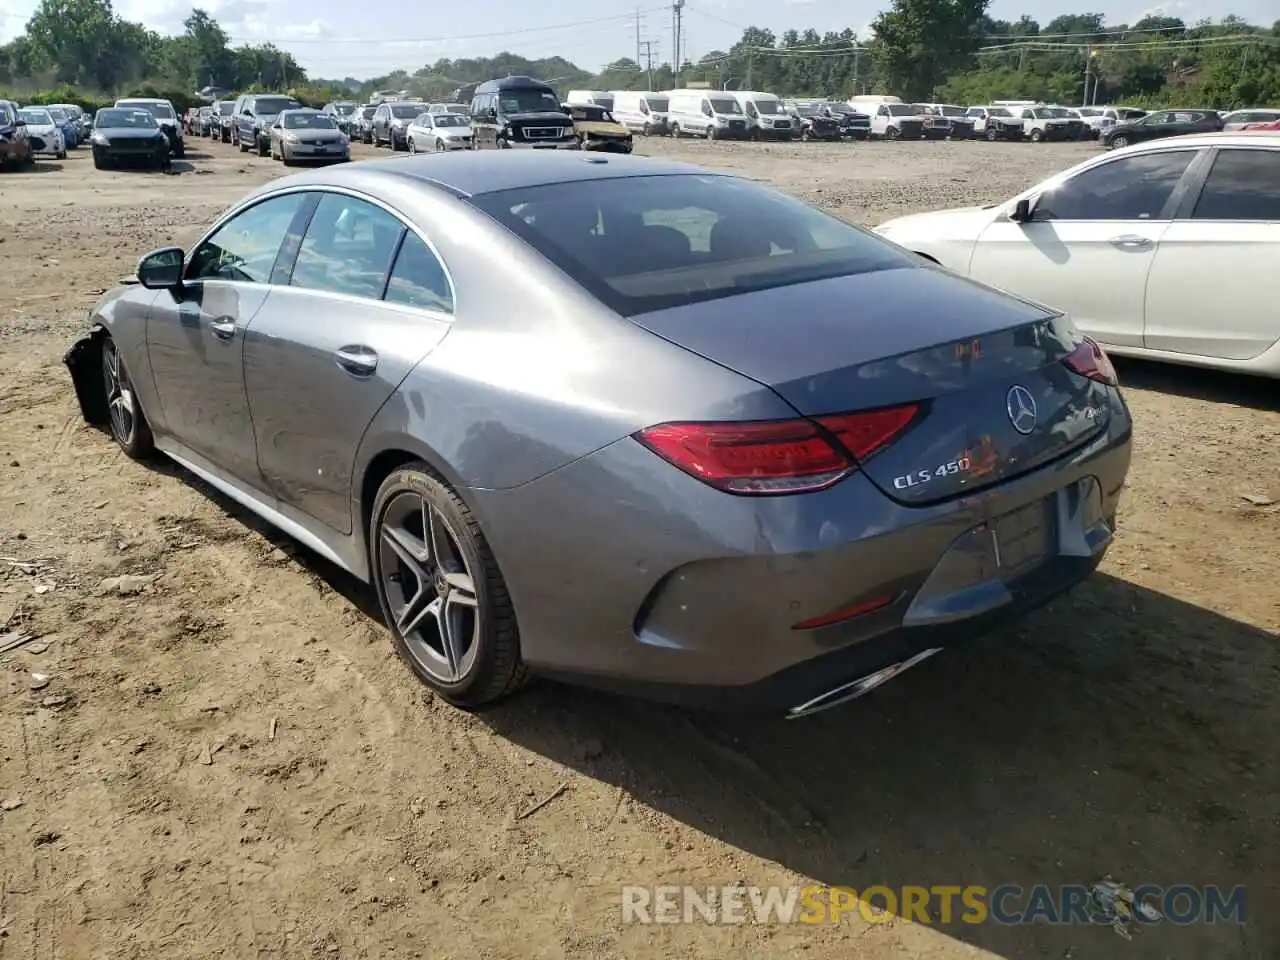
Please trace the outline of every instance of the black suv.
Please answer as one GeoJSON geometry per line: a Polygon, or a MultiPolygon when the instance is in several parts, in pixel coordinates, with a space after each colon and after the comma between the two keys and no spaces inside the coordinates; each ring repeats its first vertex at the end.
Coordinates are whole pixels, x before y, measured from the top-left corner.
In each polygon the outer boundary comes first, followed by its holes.
{"type": "Polygon", "coordinates": [[[474,149],[512,148],[579,149],[572,118],[564,111],[555,90],[546,84],[528,77],[508,77],[482,83],[476,88],[471,108],[474,149]]]}

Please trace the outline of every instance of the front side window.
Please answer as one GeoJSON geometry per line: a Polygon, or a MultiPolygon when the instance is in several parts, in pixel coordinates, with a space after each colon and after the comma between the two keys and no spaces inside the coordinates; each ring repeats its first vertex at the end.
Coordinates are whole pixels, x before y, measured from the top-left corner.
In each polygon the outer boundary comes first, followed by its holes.
{"type": "Polygon", "coordinates": [[[435,255],[416,233],[411,231],[406,233],[388,282],[384,299],[388,301],[415,307],[451,313],[453,308],[453,296],[445,270],[435,255]]]}
{"type": "Polygon", "coordinates": [[[304,194],[294,193],[268,199],[256,204],[234,216],[197,247],[187,271],[187,280],[221,280],[252,283],[269,283],[274,264],[285,236],[303,201],[304,194]]]}
{"type": "Polygon", "coordinates": [[[815,280],[914,265],[913,260],[879,238],[781,194],[745,180],[725,176],[689,174],[651,177],[641,176],[513,189],[478,195],[469,201],[512,231],[612,309],[627,316],[668,307],[815,280]]]}
{"type": "Polygon", "coordinates": [[[1159,218],[1195,153],[1192,149],[1147,154],[1115,160],[1082,172],[1041,197],[1035,208],[1035,220],[1147,220],[1159,218]]]}
{"type": "Polygon", "coordinates": [[[1244,149],[1223,149],[1218,154],[1193,211],[1192,219],[1280,222],[1280,150],[1244,149]]]}
{"type": "Polygon", "coordinates": [[[404,228],[398,219],[381,208],[355,198],[337,194],[325,194],[317,206],[300,246],[290,283],[294,286],[373,299],[380,298],[386,285],[392,257],[404,228]]]}

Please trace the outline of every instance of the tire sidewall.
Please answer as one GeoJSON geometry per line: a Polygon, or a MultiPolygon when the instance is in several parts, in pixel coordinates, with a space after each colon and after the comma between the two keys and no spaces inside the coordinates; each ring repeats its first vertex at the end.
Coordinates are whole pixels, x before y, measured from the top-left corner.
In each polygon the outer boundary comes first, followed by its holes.
{"type": "Polygon", "coordinates": [[[100,366],[97,374],[105,403],[108,407],[108,430],[117,444],[126,455],[133,459],[142,459],[150,455],[153,445],[151,431],[138,401],[136,389],[132,389],[132,379],[125,360],[108,336],[103,340],[101,348],[103,352],[99,359],[100,366]],[[128,377],[131,385],[130,396],[131,407],[130,411],[133,424],[132,435],[127,441],[117,433],[114,418],[110,418],[109,399],[106,390],[106,378],[101,366],[105,359],[105,353],[108,348],[115,350],[119,369],[128,377]]]}
{"type": "Polygon", "coordinates": [[[378,599],[381,612],[397,653],[425,685],[449,700],[461,700],[487,682],[486,662],[492,657],[494,618],[483,559],[470,527],[447,488],[437,479],[422,470],[410,466],[394,470],[382,484],[374,500],[367,533],[370,574],[378,599]],[[381,522],[391,502],[399,493],[414,492],[444,517],[464,559],[474,585],[481,625],[477,642],[479,646],[469,674],[456,684],[445,684],[424,670],[410,651],[407,643],[394,626],[394,618],[386,594],[381,563],[380,536],[381,522]]]}

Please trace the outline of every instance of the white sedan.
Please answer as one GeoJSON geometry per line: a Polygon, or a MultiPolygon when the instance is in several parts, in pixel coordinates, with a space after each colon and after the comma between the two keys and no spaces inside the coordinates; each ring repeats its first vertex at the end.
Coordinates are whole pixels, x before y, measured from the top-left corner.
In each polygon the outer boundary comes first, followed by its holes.
{"type": "Polygon", "coordinates": [[[1117,354],[1280,377],[1280,136],[1264,133],[1192,135],[1148,142],[1090,159],[1000,204],[901,217],[876,227],[876,233],[951,270],[1069,313],[1079,328],[1117,354]]]}
{"type": "Polygon", "coordinates": [[[19,119],[25,122],[28,139],[33,153],[51,156],[59,160],[65,160],[67,156],[67,149],[64,136],[59,126],[46,108],[29,107],[19,110],[19,119]]]}
{"type": "Polygon", "coordinates": [[[427,151],[443,152],[451,150],[472,149],[472,130],[470,117],[452,113],[435,113],[425,112],[413,120],[407,132],[407,148],[412,153],[427,151]]]}

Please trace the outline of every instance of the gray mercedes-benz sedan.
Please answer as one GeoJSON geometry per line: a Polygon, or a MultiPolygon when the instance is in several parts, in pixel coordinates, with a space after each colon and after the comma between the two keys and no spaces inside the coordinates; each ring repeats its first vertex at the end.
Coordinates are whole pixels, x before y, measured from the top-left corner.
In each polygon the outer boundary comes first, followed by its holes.
{"type": "Polygon", "coordinates": [[[473,709],[514,691],[531,672],[693,704],[807,714],[861,694],[944,646],[1025,614],[1092,573],[1110,542],[1131,452],[1131,419],[1107,356],[1059,313],[961,278],[860,229],[748,180],[652,158],[495,150],[351,164],[274,180],[226,211],[191,249],[165,248],[141,257],[135,282],[104,295],[67,358],[85,419],[108,428],[126,454],[141,459],[156,449],[375,588],[398,651],[422,679],[450,702],[473,709]]]}

